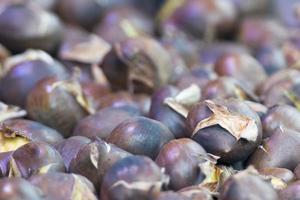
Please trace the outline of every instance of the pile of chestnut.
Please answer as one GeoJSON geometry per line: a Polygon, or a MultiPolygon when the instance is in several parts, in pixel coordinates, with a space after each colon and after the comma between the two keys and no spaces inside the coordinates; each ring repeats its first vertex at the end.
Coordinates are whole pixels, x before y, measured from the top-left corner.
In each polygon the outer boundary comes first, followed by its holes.
{"type": "Polygon", "coordinates": [[[68,0],[0,0],[0,200],[233,200],[300,200],[300,0],[68,0]]]}

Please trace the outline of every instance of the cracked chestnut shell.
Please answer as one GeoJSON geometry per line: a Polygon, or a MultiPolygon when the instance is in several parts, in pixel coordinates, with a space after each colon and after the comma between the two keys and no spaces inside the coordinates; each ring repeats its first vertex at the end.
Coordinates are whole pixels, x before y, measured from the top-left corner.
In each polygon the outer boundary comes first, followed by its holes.
{"type": "Polygon", "coordinates": [[[161,190],[162,186],[166,183],[166,178],[159,167],[150,158],[143,156],[129,156],[119,161],[109,169],[104,178],[103,183],[101,187],[100,198],[103,200],[137,200],[150,198],[154,195],[161,190]]]}
{"type": "Polygon", "coordinates": [[[53,52],[57,46],[61,39],[62,33],[62,24],[57,16],[49,12],[34,4],[22,3],[17,4],[11,4],[4,7],[0,14],[0,42],[13,52],[21,52],[27,49],[39,49],[44,50],[48,52],[53,52]]]}
{"type": "Polygon", "coordinates": [[[48,126],[57,130],[61,133],[66,137],[71,136],[72,132],[78,121],[87,115],[87,113],[83,107],[78,103],[73,95],[69,92],[65,90],[62,86],[54,87],[55,84],[60,82],[57,78],[53,77],[50,77],[43,79],[32,89],[27,98],[26,107],[30,118],[34,120],[38,121],[48,126]]]}
{"type": "Polygon", "coordinates": [[[198,164],[205,162],[206,152],[198,143],[190,139],[186,138],[172,140],[164,145],[160,152],[156,158],[155,162],[156,162],[158,166],[165,169],[165,173],[170,176],[170,180],[169,187],[176,191],[183,188],[188,186],[200,184],[204,180],[205,176],[201,170],[198,164]]]}
{"type": "Polygon", "coordinates": [[[63,161],[58,151],[56,151],[54,147],[44,142],[30,142],[20,147],[16,150],[13,153],[10,160],[10,173],[9,171],[10,176],[22,177],[27,178],[35,174],[47,173],[54,172],[65,172],[65,167],[63,161]]]}
{"type": "Polygon", "coordinates": [[[115,128],[110,135],[107,140],[110,143],[112,143],[121,148],[131,153],[140,155],[144,155],[148,156],[153,159],[155,159],[163,145],[175,138],[166,126],[159,122],[145,117],[135,117],[124,121],[115,128]]]}
{"type": "Polygon", "coordinates": [[[45,199],[73,200],[78,199],[97,200],[95,193],[95,189],[91,182],[84,177],[80,175],[74,174],[69,174],[56,172],[49,174],[43,174],[31,176],[29,179],[30,183],[41,190],[45,199]]]}
{"type": "Polygon", "coordinates": [[[219,161],[223,163],[232,163],[245,160],[256,148],[260,143],[262,139],[262,130],[260,118],[257,113],[253,110],[243,101],[236,99],[230,99],[226,100],[213,100],[215,101],[207,100],[201,102],[192,107],[187,117],[187,126],[190,131],[191,138],[200,144],[207,152],[220,157],[219,161]],[[238,130],[243,130],[239,135],[248,131],[249,135],[244,137],[240,137],[234,134],[240,132],[238,130]],[[251,135],[256,137],[247,137],[251,135]]]}
{"type": "Polygon", "coordinates": [[[39,189],[34,186],[28,181],[24,179],[15,177],[11,177],[13,178],[2,178],[0,181],[0,199],[5,199],[24,200],[41,200],[43,195],[39,189]]]}

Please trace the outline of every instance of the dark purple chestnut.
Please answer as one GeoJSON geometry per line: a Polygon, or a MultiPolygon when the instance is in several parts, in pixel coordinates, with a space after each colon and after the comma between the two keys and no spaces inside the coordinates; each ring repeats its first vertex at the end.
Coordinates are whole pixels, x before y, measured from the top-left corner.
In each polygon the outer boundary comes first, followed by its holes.
{"type": "Polygon", "coordinates": [[[1,179],[3,177],[7,177],[9,174],[9,161],[13,152],[11,151],[7,152],[1,152],[0,155],[0,175],[1,179]]]}
{"type": "Polygon", "coordinates": [[[11,57],[7,59],[4,65],[4,69],[5,71],[1,80],[0,81],[0,98],[5,102],[23,107],[25,106],[25,101],[28,94],[33,87],[42,79],[49,76],[56,76],[62,78],[66,76],[66,71],[63,66],[52,58],[51,56],[44,52],[39,50],[29,50],[24,53],[11,57]],[[6,88],[11,88],[9,90],[6,88]]]}
{"type": "Polygon", "coordinates": [[[200,163],[206,162],[205,157],[206,159],[206,151],[196,142],[190,139],[186,138],[172,140],[163,146],[155,160],[158,166],[165,169],[165,173],[170,176],[170,181],[169,185],[170,189],[172,189],[176,191],[183,188],[188,186],[200,184],[205,178],[205,174],[202,172],[200,166],[199,168],[200,163]]]}
{"type": "Polygon", "coordinates": [[[237,15],[236,14],[236,10],[232,2],[228,1],[208,0],[190,0],[186,1],[166,1],[159,13],[158,17],[161,29],[170,26],[174,26],[198,38],[201,37],[208,39],[214,38],[215,36],[222,35],[227,35],[233,32],[235,25],[237,15]]]}
{"type": "Polygon", "coordinates": [[[155,200],[191,200],[190,198],[179,193],[177,193],[172,191],[168,191],[166,192],[162,192],[157,195],[154,199],[155,200]]]}
{"type": "Polygon", "coordinates": [[[300,131],[300,123],[299,125],[298,121],[300,118],[300,112],[295,108],[289,105],[278,105],[271,107],[262,119],[263,132],[263,136],[264,138],[269,137],[274,133],[276,129],[281,127],[283,128],[294,129],[292,130],[300,131]]]}
{"type": "Polygon", "coordinates": [[[22,119],[14,119],[3,122],[5,123],[3,124],[12,131],[22,133],[22,135],[27,137],[29,140],[34,141],[41,141],[45,142],[49,144],[54,144],[63,140],[63,138],[61,134],[55,130],[44,125],[40,123],[34,121],[22,119]]]}
{"type": "Polygon", "coordinates": [[[300,163],[299,153],[300,151],[300,136],[299,132],[283,127],[285,128],[278,128],[270,137],[265,139],[261,146],[259,146],[256,150],[251,156],[248,161],[248,165],[252,165],[258,169],[274,167],[281,168],[286,168],[292,170],[294,170],[298,163],[300,163]]]}
{"type": "Polygon", "coordinates": [[[167,182],[167,178],[159,167],[150,158],[142,156],[129,156],[119,161],[109,169],[104,178],[101,188],[100,196],[101,200],[134,200],[147,199],[152,197],[159,192],[162,188],[167,182]]]}
{"type": "Polygon", "coordinates": [[[288,36],[288,32],[282,24],[278,23],[278,21],[271,19],[259,17],[250,17],[245,19],[244,19],[241,24],[239,33],[240,41],[252,49],[270,45],[279,45],[283,43],[287,38],[288,36]]]}
{"type": "Polygon", "coordinates": [[[295,181],[297,182],[294,182],[290,184],[284,189],[283,188],[280,192],[279,190],[279,198],[282,200],[296,200],[300,198],[300,181],[295,181]]]}
{"type": "Polygon", "coordinates": [[[96,113],[93,115],[88,116],[80,120],[76,126],[73,132],[73,135],[85,136],[91,139],[99,138],[105,140],[107,139],[113,130],[115,128],[122,122],[133,117],[138,116],[141,114],[134,107],[132,108],[128,106],[124,106],[116,108],[112,107],[108,107],[100,110],[96,113]]]}
{"type": "Polygon", "coordinates": [[[80,175],[74,174],[69,174],[56,172],[49,174],[40,174],[32,176],[28,179],[30,183],[41,190],[43,194],[43,198],[50,200],[50,199],[69,200],[81,199],[92,200],[97,200],[95,193],[95,189],[91,182],[84,177],[80,175]]]}
{"type": "Polygon", "coordinates": [[[61,39],[62,35],[62,24],[57,16],[43,9],[39,6],[34,4],[30,4],[23,2],[25,3],[11,4],[3,7],[3,9],[0,14],[0,42],[10,50],[13,52],[21,52],[27,49],[39,49],[50,52],[54,51],[61,39]]]}
{"type": "Polygon", "coordinates": [[[178,191],[178,193],[190,198],[192,200],[213,200],[213,194],[206,188],[202,186],[191,186],[182,189],[178,191]]]}
{"type": "Polygon", "coordinates": [[[296,177],[296,179],[300,179],[300,165],[299,163],[295,169],[294,168],[294,173],[296,177]]]}
{"type": "Polygon", "coordinates": [[[262,130],[260,118],[257,113],[253,110],[243,101],[236,99],[229,99],[227,100],[206,100],[199,103],[192,107],[187,117],[187,126],[192,139],[198,142],[207,152],[220,157],[219,161],[223,163],[232,163],[245,160],[255,149],[260,144],[262,137],[262,130]]]}
{"type": "Polygon", "coordinates": [[[115,92],[105,95],[100,99],[99,104],[99,108],[103,109],[104,108],[111,107],[115,108],[124,107],[128,107],[126,106],[132,107],[133,110],[135,106],[139,111],[139,107],[136,102],[133,95],[131,93],[124,91],[117,91],[119,92],[115,92]]]}
{"type": "Polygon", "coordinates": [[[170,79],[173,65],[172,64],[172,59],[168,51],[156,40],[150,37],[142,36],[139,37],[129,38],[121,42],[114,45],[114,52],[110,55],[112,58],[107,58],[102,67],[108,79],[112,84],[112,86],[118,89],[127,89],[134,92],[141,93],[152,93],[154,89],[166,84],[170,79]],[[120,63],[116,64],[116,59],[120,63]]]}
{"type": "Polygon", "coordinates": [[[60,142],[56,144],[55,145],[56,150],[59,152],[63,160],[66,167],[67,171],[69,171],[70,164],[71,162],[76,156],[82,147],[90,143],[91,141],[91,140],[85,137],[79,136],[72,136],[67,139],[60,142]]]}
{"type": "Polygon", "coordinates": [[[86,100],[82,92],[82,89],[79,83],[76,81],[69,80],[65,81],[61,81],[54,77],[50,77],[41,80],[36,86],[32,89],[27,98],[26,107],[28,112],[31,119],[38,121],[48,126],[57,130],[61,133],[66,137],[70,136],[77,123],[84,117],[89,113],[94,112],[86,100]]]}
{"type": "Polygon", "coordinates": [[[107,140],[110,143],[112,143],[121,148],[131,153],[140,155],[144,155],[148,156],[153,159],[155,159],[163,145],[165,144],[174,138],[174,136],[166,126],[158,121],[154,120],[144,117],[135,117],[124,121],[115,128],[110,135],[107,140]]]}
{"type": "Polygon", "coordinates": [[[10,170],[9,175],[11,176],[22,177],[27,178],[35,174],[41,174],[55,172],[65,172],[65,167],[63,161],[58,151],[55,150],[55,148],[44,142],[31,142],[24,145],[15,150],[12,155],[10,161],[10,170]]]}
{"type": "Polygon", "coordinates": [[[202,93],[202,99],[224,99],[235,98],[243,100],[248,100],[246,99],[254,100],[258,100],[258,98],[251,90],[247,88],[241,83],[235,79],[231,77],[222,76],[214,80],[209,81],[203,88],[202,93]]]}
{"type": "Polygon", "coordinates": [[[176,96],[179,92],[179,91],[176,87],[172,86],[164,86],[158,90],[153,93],[151,101],[151,105],[149,115],[149,117],[158,121],[159,121],[168,127],[170,131],[174,134],[175,138],[181,138],[186,136],[187,132],[187,130],[185,126],[185,120],[184,116],[183,116],[171,108],[166,104],[165,103],[165,99],[171,97],[171,98],[176,96]]]}
{"type": "Polygon", "coordinates": [[[220,76],[228,76],[233,77],[244,85],[251,90],[254,91],[256,90],[258,86],[264,82],[267,77],[267,76],[262,66],[258,61],[248,54],[238,53],[226,53],[217,60],[214,66],[214,69],[216,73],[220,76]]]}
{"type": "Polygon", "coordinates": [[[115,7],[105,12],[99,23],[95,26],[94,31],[95,33],[103,38],[107,41],[113,44],[120,42],[129,38],[138,36],[147,35],[152,35],[154,31],[154,27],[153,22],[150,17],[143,12],[139,9],[126,5],[128,6],[121,6],[115,7]]]}
{"type": "Polygon", "coordinates": [[[36,187],[26,180],[21,178],[14,177],[12,178],[4,178],[0,179],[0,199],[23,200],[39,200],[43,199],[43,195],[41,191],[36,187]]]}
{"type": "Polygon", "coordinates": [[[223,185],[220,191],[220,194],[219,199],[222,200],[277,200],[278,198],[276,191],[272,188],[272,185],[263,179],[257,174],[254,172],[249,171],[249,169],[248,169],[230,177],[223,185]]]}

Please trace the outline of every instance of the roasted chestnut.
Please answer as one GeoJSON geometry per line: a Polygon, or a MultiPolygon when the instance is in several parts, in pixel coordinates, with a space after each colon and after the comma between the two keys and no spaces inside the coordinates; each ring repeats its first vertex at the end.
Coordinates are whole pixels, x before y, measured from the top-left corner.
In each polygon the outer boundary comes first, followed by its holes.
{"type": "Polygon", "coordinates": [[[149,156],[150,158],[155,159],[163,145],[165,144],[174,138],[174,136],[165,125],[155,120],[150,119],[145,117],[135,117],[124,121],[115,128],[110,135],[107,140],[110,143],[112,143],[121,148],[131,153],[136,154],[149,156]]]}
{"type": "Polygon", "coordinates": [[[166,174],[170,175],[170,180],[169,187],[176,191],[183,188],[188,186],[200,184],[205,178],[205,174],[201,171],[200,164],[205,162],[208,160],[205,160],[207,156],[205,151],[199,144],[192,140],[187,138],[181,138],[183,139],[172,140],[163,146],[158,155],[155,161],[160,167],[165,169],[166,174]]]}
{"type": "Polygon", "coordinates": [[[52,172],[65,172],[65,167],[63,161],[58,151],[56,151],[53,147],[48,144],[44,142],[31,142],[24,145],[15,150],[12,155],[10,161],[10,168],[9,175],[11,176],[22,177],[27,178],[35,174],[40,174],[52,172]]]}
{"type": "Polygon", "coordinates": [[[48,199],[71,200],[79,199],[94,200],[98,200],[95,194],[95,189],[91,182],[84,177],[76,174],[72,174],[60,173],[57,172],[49,174],[41,174],[32,176],[28,179],[30,183],[38,188],[42,191],[43,198],[48,199]]]}
{"type": "Polygon", "coordinates": [[[157,192],[161,191],[162,187],[166,184],[168,180],[166,176],[162,172],[162,171],[150,158],[142,156],[129,156],[119,161],[109,169],[104,178],[101,188],[100,196],[101,200],[134,200],[147,199],[153,197],[157,192]]]}
{"type": "Polygon", "coordinates": [[[5,199],[24,200],[39,200],[43,199],[43,195],[39,189],[31,184],[27,180],[20,178],[13,177],[15,178],[4,178],[0,179],[0,199],[5,199]]]}
{"type": "Polygon", "coordinates": [[[3,7],[3,9],[0,14],[0,42],[10,50],[13,52],[21,52],[27,49],[39,49],[44,50],[48,52],[53,52],[57,46],[61,39],[62,35],[62,24],[57,16],[49,12],[34,4],[30,4],[23,2],[25,3],[11,4],[3,7]]]}
{"type": "Polygon", "coordinates": [[[192,107],[187,117],[187,126],[192,139],[198,142],[207,152],[220,157],[219,161],[225,163],[232,163],[245,160],[255,149],[260,144],[262,137],[262,131],[260,119],[256,112],[251,109],[245,102],[235,99],[229,99],[227,100],[206,100],[199,103],[192,107]]]}
{"type": "Polygon", "coordinates": [[[31,89],[42,79],[49,76],[56,76],[60,78],[66,77],[67,73],[63,66],[46,53],[42,51],[38,50],[29,50],[24,53],[9,58],[5,61],[4,68],[4,73],[2,78],[0,81],[0,99],[7,103],[24,107],[25,105],[26,98],[31,89]],[[9,90],[6,88],[11,88],[9,90]]]}

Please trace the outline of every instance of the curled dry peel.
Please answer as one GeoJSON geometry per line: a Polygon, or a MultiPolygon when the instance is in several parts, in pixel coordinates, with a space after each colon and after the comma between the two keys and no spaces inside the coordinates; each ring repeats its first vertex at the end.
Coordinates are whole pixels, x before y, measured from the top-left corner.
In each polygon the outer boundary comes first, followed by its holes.
{"type": "Polygon", "coordinates": [[[192,135],[196,134],[201,129],[216,125],[218,125],[225,129],[233,136],[238,140],[242,138],[251,141],[255,142],[258,136],[258,128],[256,123],[255,120],[246,116],[235,113],[230,112],[227,107],[217,104],[210,100],[203,101],[212,112],[211,116],[199,122],[196,127],[192,135]]]}

